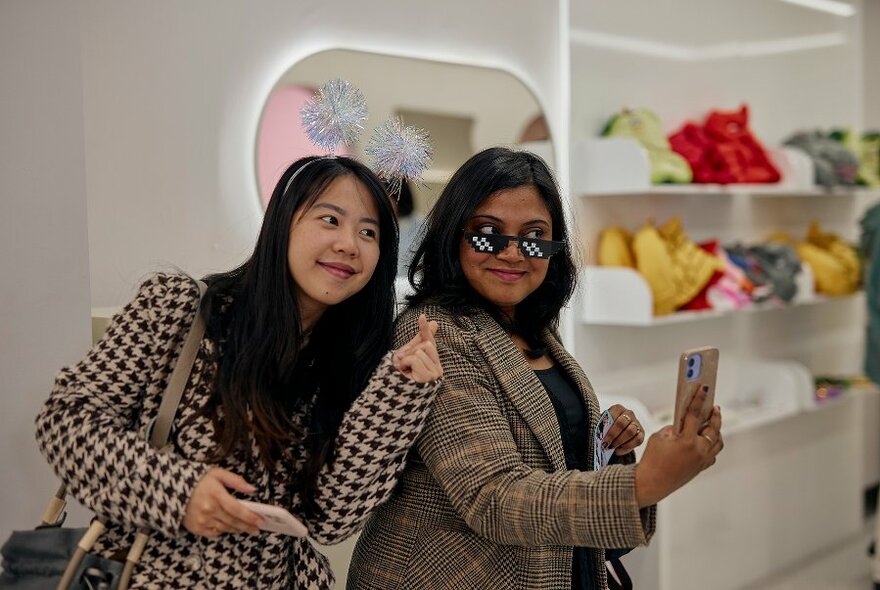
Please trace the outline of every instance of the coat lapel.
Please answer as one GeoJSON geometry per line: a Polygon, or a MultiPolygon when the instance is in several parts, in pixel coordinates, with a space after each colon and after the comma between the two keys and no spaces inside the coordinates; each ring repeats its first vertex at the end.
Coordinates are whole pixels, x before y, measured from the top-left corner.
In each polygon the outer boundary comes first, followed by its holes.
{"type": "Polygon", "coordinates": [[[598,421],[600,410],[595,394],[590,383],[581,367],[574,358],[562,345],[553,333],[548,328],[544,335],[544,340],[547,344],[549,352],[558,366],[565,372],[572,384],[580,392],[587,410],[588,425],[587,446],[587,456],[592,464],[594,441],[593,431],[598,421]]]}
{"type": "Polygon", "coordinates": [[[492,371],[510,401],[524,420],[542,447],[554,470],[565,470],[566,466],[559,425],[554,408],[545,389],[537,376],[524,360],[521,352],[497,322],[484,312],[479,312],[478,317],[473,318],[480,330],[480,336],[476,341],[489,362],[487,369],[492,371]]]}

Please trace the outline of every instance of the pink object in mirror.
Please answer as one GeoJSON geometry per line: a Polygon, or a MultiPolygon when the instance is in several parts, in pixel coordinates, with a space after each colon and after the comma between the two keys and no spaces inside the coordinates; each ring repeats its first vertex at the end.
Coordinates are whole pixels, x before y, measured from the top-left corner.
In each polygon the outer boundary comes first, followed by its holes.
{"type": "MultiPolygon", "coordinates": [[[[270,95],[264,108],[258,131],[256,162],[258,187],[262,204],[266,207],[279,177],[289,164],[302,157],[310,155],[323,155],[329,153],[310,142],[301,124],[300,111],[304,103],[313,96],[315,88],[299,85],[283,85],[275,88],[270,95]]],[[[335,151],[340,155],[347,155],[348,151],[344,148],[335,151]]]]}

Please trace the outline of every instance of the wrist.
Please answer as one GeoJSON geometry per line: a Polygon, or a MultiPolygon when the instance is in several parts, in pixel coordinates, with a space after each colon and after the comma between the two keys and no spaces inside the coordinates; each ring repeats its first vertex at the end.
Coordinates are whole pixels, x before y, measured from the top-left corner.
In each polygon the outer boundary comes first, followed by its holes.
{"type": "Polygon", "coordinates": [[[657,504],[662,497],[656,484],[655,479],[651,474],[649,469],[641,462],[635,464],[634,472],[635,486],[635,495],[636,501],[640,509],[657,504]]]}

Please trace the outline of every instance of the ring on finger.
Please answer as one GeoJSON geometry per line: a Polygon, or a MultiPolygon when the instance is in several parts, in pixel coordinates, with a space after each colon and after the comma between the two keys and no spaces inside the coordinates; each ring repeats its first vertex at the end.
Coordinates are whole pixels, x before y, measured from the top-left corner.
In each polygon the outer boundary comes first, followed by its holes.
{"type": "Polygon", "coordinates": [[[627,422],[631,422],[632,420],[626,413],[622,413],[624,414],[621,414],[621,418],[623,418],[627,420],[627,422]]]}
{"type": "Polygon", "coordinates": [[[710,446],[714,446],[715,442],[715,440],[707,434],[701,433],[700,436],[706,439],[710,444],[710,446]]]}

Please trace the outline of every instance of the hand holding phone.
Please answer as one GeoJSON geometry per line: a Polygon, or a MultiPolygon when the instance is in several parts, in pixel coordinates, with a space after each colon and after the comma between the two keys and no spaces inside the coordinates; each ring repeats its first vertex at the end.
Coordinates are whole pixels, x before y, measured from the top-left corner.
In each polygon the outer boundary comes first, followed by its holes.
{"type": "Polygon", "coordinates": [[[304,524],[296,517],[285,509],[278,506],[243,500],[239,500],[244,506],[260,515],[263,519],[262,523],[259,528],[266,531],[280,533],[298,537],[307,537],[308,531],[304,524]]]}
{"type": "Polygon", "coordinates": [[[707,394],[700,413],[701,423],[708,421],[714,405],[715,392],[719,353],[718,348],[707,346],[686,351],[680,356],[673,425],[675,433],[681,433],[685,414],[694,396],[699,389],[703,389],[707,394]]]}

